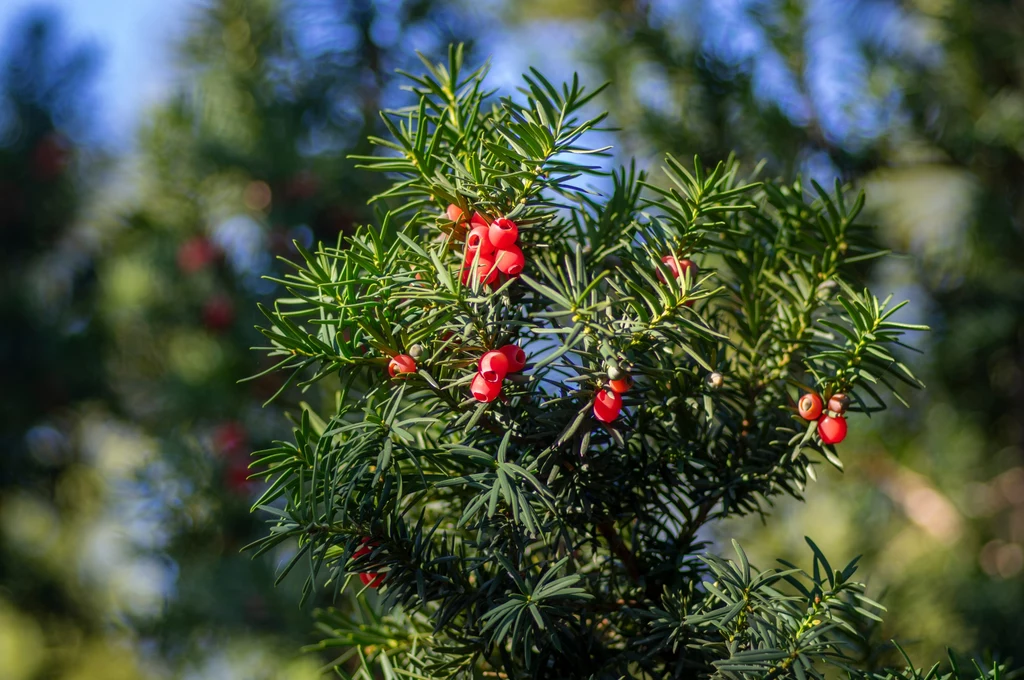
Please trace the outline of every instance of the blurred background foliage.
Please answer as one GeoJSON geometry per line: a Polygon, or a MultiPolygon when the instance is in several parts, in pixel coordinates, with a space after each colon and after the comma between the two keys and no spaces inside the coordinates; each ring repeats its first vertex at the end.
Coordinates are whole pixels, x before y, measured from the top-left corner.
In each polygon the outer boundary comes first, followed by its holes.
{"type": "Polygon", "coordinates": [[[111,151],[94,132],[104,105],[90,90],[103,53],[69,39],[58,13],[33,10],[8,27],[0,56],[0,556],[0,678],[315,678],[319,660],[295,652],[312,638],[310,608],[297,608],[297,578],[272,587],[287,551],[252,560],[238,551],[261,531],[247,509],[256,491],[245,479],[248,452],[285,433],[283,408],[303,397],[271,378],[236,382],[261,371],[256,303],[275,291],[261,276],[279,272],[295,241],[334,240],[371,216],[365,204],[380,179],[354,170],[347,154],[363,153],[379,107],[403,102],[393,70],[415,67],[415,49],[437,57],[452,40],[466,41],[478,60],[493,56],[495,86],[533,64],[557,79],[577,69],[588,82],[613,81],[600,105],[612,111],[616,149],[649,165],[665,152],[714,160],[735,151],[748,165],[767,157],[769,173],[799,173],[827,181],[834,175],[867,193],[879,240],[903,255],[872,272],[879,292],[893,290],[916,301],[909,315],[934,327],[914,359],[929,388],[908,410],[856,421],[842,450],[847,472],[823,471],[803,502],[780,502],[765,525],[756,516],[722,526],[709,542],[737,536],[761,565],[801,556],[806,533],[838,560],[864,553],[863,570],[890,610],[881,636],[899,636],[917,662],[937,658],[944,645],[1024,657],[1024,8],[1012,0],[391,0],[212,0],[187,6],[188,27],[175,43],[177,86],[145,115],[130,152],[111,151]],[[283,387],[283,406],[262,409],[260,404],[283,387]]]}

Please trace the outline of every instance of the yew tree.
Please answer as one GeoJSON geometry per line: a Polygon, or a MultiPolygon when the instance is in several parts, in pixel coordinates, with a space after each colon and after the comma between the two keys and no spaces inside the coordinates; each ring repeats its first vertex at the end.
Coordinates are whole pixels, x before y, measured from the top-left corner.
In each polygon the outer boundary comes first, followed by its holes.
{"type": "MultiPolygon", "coordinates": [[[[380,218],[348,237],[301,252],[262,330],[277,370],[289,373],[281,394],[310,389],[308,401],[296,401],[294,439],[254,454],[253,470],[267,485],[253,509],[270,515],[271,529],[253,550],[292,549],[280,575],[306,570],[305,593],[334,590],[337,607],[320,612],[321,650],[335,650],[331,665],[342,678],[823,678],[838,671],[859,678],[947,677],[938,670],[874,671],[870,633],[882,610],[854,577],[855,563],[835,568],[809,539],[809,567],[754,568],[737,544],[730,558],[708,554],[708,525],[726,517],[765,512],[777,495],[800,496],[820,464],[843,468],[839,445],[848,429],[920,384],[900,358],[906,332],[923,329],[897,320],[900,307],[862,287],[863,263],[885,256],[859,217],[864,200],[840,187],[769,178],[730,159],[710,167],[669,157],[656,176],[628,166],[608,171],[609,149],[592,144],[607,116],[592,111],[599,89],[587,90],[576,79],[558,88],[533,69],[510,97],[485,87],[486,67],[466,72],[460,47],[452,47],[446,65],[425,61],[426,73],[407,76],[415,105],[381,113],[389,136],[371,139],[380,153],[358,159],[367,170],[387,173],[391,188],[375,198],[380,218]]],[[[955,677],[999,677],[999,670],[954,670],[955,677]]]]}

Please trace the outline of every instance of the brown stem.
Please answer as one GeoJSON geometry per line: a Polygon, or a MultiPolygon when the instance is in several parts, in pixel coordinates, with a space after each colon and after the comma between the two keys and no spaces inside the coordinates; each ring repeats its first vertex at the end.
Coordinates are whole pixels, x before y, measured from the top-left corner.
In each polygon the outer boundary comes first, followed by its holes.
{"type": "Polygon", "coordinates": [[[687,523],[687,531],[678,538],[683,539],[688,543],[692,541],[700,527],[706,522],[710,512],[717,503],[721,494],[716,494],[703,502],[700,506],[698,514],[692,521],[687,523]]]}
{"type": "Polygon", "coordinates": [[[639,582],[641,575],[641,571],[635,557],[622,539],[611,520],[605,520],[597,524],[597,528],[600,534],[604,537],[613,553],[622,561],[630,578],[635,582],[639,582]]]}

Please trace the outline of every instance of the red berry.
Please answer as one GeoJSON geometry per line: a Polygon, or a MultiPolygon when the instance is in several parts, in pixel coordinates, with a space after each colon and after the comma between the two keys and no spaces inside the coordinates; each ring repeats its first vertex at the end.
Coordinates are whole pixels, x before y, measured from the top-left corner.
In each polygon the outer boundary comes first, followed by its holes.
{"type": "Polygon", "coordinates": [[[480,261],[476,268],[476,278],[479,279],[481,284],[495,284],[498,280],[498,267],[496,267],[494,258],[489,256],[485,258],[480,257],[480,261]]]}
{"type": "Polygon", "coordinates": [[[218,426],[213,433],[213,441],[215,449],[221,453],[230,456],[234,456],[245,453],[246,439],[246,432],[243,426],[237,421],[229,421],[218,426]]]}
{"type": "Polygon", "coordinates": [[[474,213],[471,219],[471,225],[476,226],[480,226],[489,227],[489,222],[479,213],[474,213]]]}
{"type": "Polygon", "coordinates": [[[488,382],[479,372],[474,378],[471,384],[471,391],[474,397],[481,402],[491,402],[500,394],[501,388],[501,381],[495,382],[488,382]]]}
{"type": "Polygon", "coordinates": [[[357,559],[363,556],[371,553],[376,544],[371,542],[370,537],[365,537],[361,539],[361,547],[356,550],[352,555],[353,559],[357,559]]]}
{"type": "Polygon", "coordinates": [[[229,489],[234,492],[240,494],[245,494],[252,490],[255,481],[249,478],[251,472],[248,467],[248,463],[243,460],[234,460],[228,466],[225,471],[225,482],[229,489]]]}
{"type": "Polygon", "coordinates": [[[513,344],[509,344],[499,348],[499,351],[504,354],[508,361],[508,372],[513,373],[519,372],[526,366],[526,355],[522,348],[513,344]]]}
{"type": "Polygon", "coordinates": [[[691,279],[696,278],[699,272],[699,267],[692,261],[688,259],[683,259],[681,260],[677,260],[678,264],[678,272],[677,277],[683,277],[688,274],[691,279]]]}
{"type": "Polygon", "coordinates": [[[515,222],[509,219],[503,217],[497,219],[490,225],[488,233],[492,245],[497,249],[507,249],[515,244],[518,236],[518,228],[515,222]]]}
{"type": "MultiPolygon", "coordinates": [[[[688,271],[692,281],[698,274],[699,270],[698,266],[692,261],[688,259],[679,259],[674,255],[666,255],[661,260],[672,273],[674,278],[685,277],[688,271]]],[[[664,275],[659,268],[657,272],[658,279],[663,283],[667,282],[664,275]]]]}
{"type": "Polygon", "coordinates": [[[827,445],[840,443],[844,440],[847,434],[847,423],[845,418],[826,415],[819,419],[817,429],[818,433],[823,443],[827,445]]]}
{"type": "Polygon", "coordinates": [[[218,253],[217,248],[204,237],[198,236],[189,239],[182,243],[177,251],[177,263],[180,270],[185,273],[193,273],[204,268],[216,259],[218,253]]]}
{"type": "Polygon", "coordinates": [[[483,283],[492,284],[496,282],[498,278],[499,271],[494,265],[494,260],[488,257],[485,261],[482,257],[477,270],[478,279],[483,283]]]}
{"type": "MultiPolygon", "coordinates": [[[[360,579],[364,586],[376,589],[384,582],[385,575],[377,572],[364,572],[359,574],[360,579]]],[[[378,544],[371,541],[369,537],[364,537],[361,542],[362,546],[353,553],[353,559],[357,559],[371,553],[378,544]]]]}
{"type": "Polygon", "coordinates": [[[466,239],[466,257],[467,261],[471,260],[478,250],[481,256],[487,256],[494,252],[494,248],[488,236],[488,228],[484,226],[475,226],[470,231],[466,239]]]}
{"type": "Polygon", "coordinates": [[[522,272],[525,262],[525,258],[520,248],[515,245],[510,245],[496,251],[495,256],[498,270],[510,276],[517,276],[522,272]]]}
{"type": "Polygon", "coordinates": [[[416,373],[416,362],[409,354],[400,354],[393,357],[389,363],[388,368],[388,372],[392,378],[401,373],[416,373]]]}
{"type": "Polygon", "coordinates": [[[622,397],[616,392],[609,390],[601,390],[596,397],[593,408],[593,412],[596,418],[602,422],[609,423],[615,420],[618,416],[622,407],[622,397]]]}
{"type": "MultiPolygon", "coordinates": [[[[481,282],[490,284],[496,282],[498,275],[498,271],[494,266],[494,260],[489,256],[482,255],[477,258],[476,275],[481,282]]],[[[472,266],[472,260],[468,260],[464,265],[463,271],[461,279],[463,284],[467,284],[472,266]]]]}
{"type": "Polygon", "coordinates": [[[446,214],[449,219],[453,222],[458,223],[462,220],[464,214],[462,209],[458,206],[454,204],[449,204],[446,210],[446,214]]]}
{"type": "Polygon", "coordinates": [[[52,181],[59,177],[66,169],[70,161],[72,147],[70,141],[60,133],[52,132],[41,139],[33,150],[31,167],[35,178],[45,181],[52,181]]]}
{"type": "Polygon", "coordinates": [[[215,331],[222,331],[230,327],[234,319],[234,308],[230,297],[223,295],[216,295],[207,300],[203,307],[202,313],[204,325],[210,330],[215,331]]]}
{"type": "Polygon", "coordinates": [[[383,583],[385,575],[377,572],[371,572],[367,573],[360,573],[359,576],[362,583],[369,588],[376,589],[380,587],[383,583]]]}
{"type": "Polygon", "coordinates": [[[509,368],[509,362],[504,353],[498,350],[493,350],[485,353],[481,358],[479,364],[479,373],[488,383],[500,383],[505,377],[509,368]]]}
{"type": "Polygon", "coordinates": [[[823,403],[821,397],[816,393],[806,393],[800,399],[798,403],[798,410],[801,417],[808,421],[817,420],[820,416],[823,410],[823,403]]]}
{"type": "Polygon", "coordinates": [[[618,394],[623,394],[629,391],[632,385],[632,379],[627,376],[626,378],[615,380],[609,380],[609,388],[614,392],[618,394]]]}

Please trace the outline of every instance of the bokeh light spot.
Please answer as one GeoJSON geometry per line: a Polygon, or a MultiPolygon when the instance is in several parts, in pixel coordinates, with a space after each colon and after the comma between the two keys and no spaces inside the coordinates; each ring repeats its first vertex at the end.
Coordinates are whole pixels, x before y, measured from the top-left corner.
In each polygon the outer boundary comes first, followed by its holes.
{"type": "Polygon", "coordinates": [[[259,180],[249,182],[244,191],[244,201],[246,206],[253,210],[264,211],[269,207],[272,199],[272,194],[270,186],[266,182],[259,180]]]}

